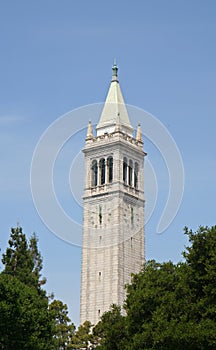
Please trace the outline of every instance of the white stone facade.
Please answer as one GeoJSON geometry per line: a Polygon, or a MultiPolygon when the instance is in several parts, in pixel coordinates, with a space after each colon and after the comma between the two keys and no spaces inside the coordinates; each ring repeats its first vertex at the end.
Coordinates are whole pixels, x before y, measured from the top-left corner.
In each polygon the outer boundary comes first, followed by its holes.
{"type": "Polygon", "coordinates": [[[126,296],[125,284],[130,283],[131,273],[139,272],[144,261],[144,159],[143,142],[134,138],[118,125],[113,132],[98,133],[97,137],[87,134],[86,145],[83,151],[85,158],[85,179],[83,201],[83,236],[82,259],[81,294],[80,324],[88,319],[92,324],[96,324],[104,312],[108,310],[113,303],[122,306],[126,296]]]}

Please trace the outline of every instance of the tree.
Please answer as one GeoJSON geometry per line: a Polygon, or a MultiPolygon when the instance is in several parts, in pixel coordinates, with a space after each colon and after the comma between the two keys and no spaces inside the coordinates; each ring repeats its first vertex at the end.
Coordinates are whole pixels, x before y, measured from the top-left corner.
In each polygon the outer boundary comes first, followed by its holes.
{"type": "Polygon", "coordinates": [[[195,333],[197,341],[206,349],[211,349],[216,348],[216,302],[215,304],[216,296],[216,226],[210,227],[204,227],[200,226],[197,232],[194,232],[185,228],[185,234],[187,234],[189,239],[190,245],[183,254],[186,260],[186,263],[188,267],[187,284],[189,286],[192,296],[192,318],[194,321],[193,332],[195,333]]]}
{"type": "Polygon", "coordinates": [[[108,350],[112,348],[120,350],[173,350],[205,350],[216,349],[216,267],[216,226],[210,228],[201,226],[198,231],[194,233],[186,228],[185,232],[188,236],[190,245],[183,254],[185,261],[178,264],[168,263],[159,263],[152,261],[147,262],[139,274],[133,275],[131,284],[127,286],[127,296],[125,304],[127,315],[116,318],[116,308],[112,309],[110,313],[105,313],[95,330],[99,327],[103,331],[99,332],[101,337],[99,349],[108,350]]]}
{"type": "Polygon", "coordinates": [[[124,345],[124,340],[126,336],[125,325],[125,318],[121,314],[121,309],[119,306],[112,304],[110,311],[105,312],[102,316],[99,322],[94,328],[93,333],[95,338],[96,344],[96,348],[99,349],[113,350],[124,349],[125,343],[124,345]]]}
{"type": "Polygon", "coordinates": [[[21,227],[11,228],[11,235],[8,244],[9,245],[2,257],[2,261],[4,265],[4,269],[0,276],[0,350],[7,350],[11,349],[20,350],[20,349],[27,350],[57,350],[80,349],[89,349],[92,338],[90,322],[86,322],[78,328],[77,332],[75,332],[75,327],[68,316],[68,312],[67,305],[58,300],[54,300],[50,303],[45,291],[41,287],[45,282],[45,278],[41,279],[42,262],[42,258],[38,248],[38,241],[35,235],[30,236],[29,243],[21,227]]]}
{"type": "Polygon", "coordinates": [[[37,246],[38,241],[35,235],[32,235],[28,243],[25,235],[22,231],[21,227],[11,228],[11,234],[10,238],[8,242],[9,246],[6,250],[6,253],[2,255],[2,261],[5,267],[3,272],[17,278],[25,284],[36,288],[41,291],[40,286],[45,283],[45,279],[40,280],[41,276],[42,264],[42,258],[37,246]]]}
{"type": "Polygon", "coordinates": [[[11,235],[8,243],[9,245],[2,257],[2,261],[4,265],[4,269],[0,275],[0,349],[27,349],[40,350],[51,349],[53,342],[53,323],[48,307],[48,298],[45,291],[40,286],[46,281],[41,279],[42,259],[37,246],[37,239],[35,235],[31,237],[28,244],[25,234],[22,231],[21,227],[11,228],[11,235]]]}
{"type": "Polygon", "coordinates": [[[82,350],[87,349],[85,350],[93,349],[94,338],[92,334],[91,329],[92,326],[90,322],[89,321],[85,321],[83,324],[78,327],[78,329],[75,334],[71,339],[71,341],[67,349],[74,349],[72,350],[78,349],[82,350]]]}
{"type": "Polygon", "coordinates": [[[69,344],[75,333],[75,327],[68,316],[68,312],[67,305],[58,300],[54,300],[49,306],[49,312],[52,318],[53,322],[54,344],[54,348],[56,349],[63,350],[68,349],[69,344]]]}
{"type": "Polygon", "coordinates": [[[207,304],[211,305],[215,302],[216,298],[216,235],[216,225],[210,228],[206,227],[200,227],[198,232],[194,233],[186,228],[184,233],[188,235],[191,246],[186,248],[186,250],[183,254],[189,267],[188,283],[190,283],[190,287],[193,289],[196,298],[203,299],[207,298],[207,304]]]}
{"type": "Polygon", "coordinates": [[[51,349],[52,341],[52,324],[50,316],[48,312],[48,300],[45,298],[40,296],[36,289],[26,285],[18,279],[10,275],[1,273],[0,276],[0,349],[9,350],[21,350],[19,349],[28,350],[47,350],[51,349]]]}
{"type": "Polygon", "coordinates": [[[183,336],[187,333],[182,332],[181,325],[185,325],[187,319],[186,315],[188,306],[191,301],[190,291],[185,283],[184,268],[182,264],[175,265],[170,262],[161,264],[151,261],[145,264],[143,271],[139,274],[134,276],[132,283],[128,288],[128,294],[126,302],[127,318],[128,345],[128,349],[174,349],[188,349],[188,339],[183,336]]]}

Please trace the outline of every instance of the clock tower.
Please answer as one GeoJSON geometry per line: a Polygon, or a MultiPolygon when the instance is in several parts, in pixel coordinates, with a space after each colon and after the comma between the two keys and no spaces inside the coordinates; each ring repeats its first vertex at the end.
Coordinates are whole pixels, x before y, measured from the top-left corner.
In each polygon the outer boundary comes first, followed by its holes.
{"type": "Polygon", "coordinates": [[[90,122],[87,131],[85,147],[83,151],[85,160],[85,175],[83,201],[83,231],[82,254],[81,294],[80,323],[89,320],[92,324],[96,324],[104,312],[109,310],[111,304],[123,305],[126,295],[125,285],[130,282],[131,274],[140,272],[144,259],[144,158],[146,154],[143,149],[142,132],[139,124],[134,138],[133,131],[121,91],[118,79],[118,69],[115,63],[112,69],[112,79],[106,99],[96,130],[96,136],[94,136],[92,126],[90,122]]]}

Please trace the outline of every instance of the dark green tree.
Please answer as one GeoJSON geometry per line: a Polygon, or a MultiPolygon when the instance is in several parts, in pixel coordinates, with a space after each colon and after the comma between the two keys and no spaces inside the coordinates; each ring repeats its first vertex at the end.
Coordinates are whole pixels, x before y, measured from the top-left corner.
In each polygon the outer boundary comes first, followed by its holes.
{"type": "Polygon", "coordinates": [[[69,344],[73,338],[75,333],[75,325],[73,324],[68,316],[68,312],[67,305],[58,300],[54,300],[49,306],[49,312],[51,316],[53,321],[54,345],[54,349],[63,350],[68,349],[69,344]]]}
{"type": "Polygon", "coordinates": [[[48,300],[40,295],[36,289],[26,285],[18,279],[8,274],[1,273],[0,276],[0,349],[5,350],[31,350],[50,350],[52,345],[52,325],[51,318],[48,312],[48,300]]]}
{"type": "Polygon", "coordinates": [[[91,332],[91,324],[89,321],[85,321],[82,325],[79,326],[75,334],[71,339],[71,341],[67,349],[74,349],[87,350],[92,349],[93,340],[93,336],[91,332]]]}
{"type": "Polygon", "coordinates": [[[192,296],[191,309],[192,316],[190,318],[193,322],[191,333],[196,343],[201,344],[197,349],[201,348],[208,349],[216,349],[216,226],[210,227],[203,227],[201,226],[196,233],[185,228],[185,234],[187,234],[189,239],[190,245],[183,254],[186,260],[186,264],[188,268],[188,272],[186,276],[188,285],[192,296]]]}
{"type": "Polygon", "coordinates": [[[140,273],[133,276],[131,284],[127,286],[127,296],[125,304],[127,316],[115,319],[116,309],[111,310],[110,315],[106,313],[94,330],[101,337],[99,349],[108,350],[112,348],[122,350],[182,350],[208,350],[216,349],[216,231],[216,226],[210,227],[200,227],[198,231],[194,233],[186,228],[185,232],[189,239],[189,246],[183,254],[185,261],[179,264],[167,263],[158,263],[154,261],[147,262],[140,273]]]}
{"type": "Polygon", "coordinates": [[[134,276],[131,284],[128,288],[128,294],[126,302],[127,318],[127,323],[128,349],[174,349],[187,349],[188,340],[183,337],[187,334],[177,331],[181,324],[186,322],[186,311],[191,301],[190,291],[185,282],[184,265],[175,265],[171,262],[160,264],[153,261],[146,263],[142,272],[134,276]]]}
{"type": "Polygon", "coordinates": [[[4,265],[4,273],[12,276],[17,278],[25,284],[36,288],[41,291],[40,286],[45,283],[45,279],[41,279],[42,261],[41,255],[39,251],[37,245],[38,241],[35,235],[32,235],[30,239],[28,244],[26,236],[22,231],[21,227],[11,228],[11,234],[10,238],[8,242],[9,247],[6,250],[5,254],[2,255],[2,262],[4,265]]]}
{"type": "Polygon", "coordinates": [[[22,231],[21,227],[11,228],[11,235],[8,243],[8,247],[2,257],[2,261],[4,265],[4,269],[0,275],[0,349],[31,349],[35,350],[46,349],[52,349],[53,341],[53,321],[49,311],[48,298],[45,291],[40,287],[45,281],[45,279],[41,279],[42,259],[38,249],[36,236],[34,234],[28,242],[25,235],[22,231]]]}
{"type": "Polygon", "coordinates": [[[94,328],[93,332],[95,343],[97,349],[105,350],[115,350],[124,349],[125,345],[126,332],[125,325],[125,318],[121,314],[121,308],[115,305],[111,305],[111,310],[106,312],[102,315],[101,319],[98,323],[94,328]]]}

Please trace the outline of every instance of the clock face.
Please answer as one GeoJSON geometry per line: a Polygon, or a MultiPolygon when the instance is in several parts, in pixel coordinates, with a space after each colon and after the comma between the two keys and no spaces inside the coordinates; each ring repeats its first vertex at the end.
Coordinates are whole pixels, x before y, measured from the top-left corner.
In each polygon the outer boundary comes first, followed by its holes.
{"type": "Polygon", "coordinates": [[[91,227],[96,228],[103,226],[103,228],[104,228],[112,224],[113,222],[114,215],[116,208],[109,203],[108,206],[105,202],[103,205],[103,203],[100,205],[95,205],[94,210],[91,210],[91,212],[89,212],[89,222],[91,227]]]}
{"type": "Polygon", "coordinates": [[[129,204],[125,204],[122,212],[123,214],[122,222],[128,227],[126,228],[130,227],[131,230],[135,230],[139,228],[140,224],[139,210],[140,209],[135,206],[129,204]]]}
{"type": "Polygon", "coordinates": [[[134,217],[135,209],[132,205],[126,204],[123,210],[123,219],[124,223],[128,224],[128,225],[132,224],[133,226],[134,222],[134,217]]]}

